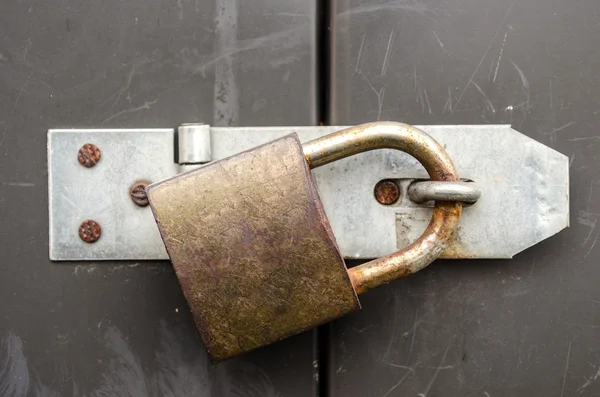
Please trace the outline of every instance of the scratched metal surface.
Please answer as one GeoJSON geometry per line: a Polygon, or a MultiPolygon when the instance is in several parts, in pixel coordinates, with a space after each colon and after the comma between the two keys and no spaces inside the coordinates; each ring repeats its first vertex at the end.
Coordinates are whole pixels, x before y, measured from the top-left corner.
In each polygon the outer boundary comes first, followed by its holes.
{"type": "Polygon", "coordinates": [[[598,166],[600,115],[600,86],[596,77],[600,66],[600,2],[593,0],[523,0],[515,1],[480,0],[348,1],[335,2],[332,124],[354,124],[380,118],[423,124],[510,123],[523,133],[571,157],[571,227],[508,261],[439,261],[418,274],[361,296],[363,310],[334,323],[332,339],[331,394],[338,396],[479,396],[483,397],[600,395],[600,293],[598,289],[600,252],[598,220],[600,212],[598,166]]]}
{"type": "Polygon", "coordinates": [[[314,9],[301,0],[278,2],[263,0],[247,5],[240,1],[128,1],[110,0],[99,2],[33,0],[25,2],[0,1],[0,396],[288,396],[304,396],[313,394],[313,336],[310,332],[215,367],[209,364],[174,274],[168,262],[120,263],[49,263],[48,253],[46,130],[55,127],[173,127],[183,122],[205,121],[213,125],[314,125],[314,9]]]}

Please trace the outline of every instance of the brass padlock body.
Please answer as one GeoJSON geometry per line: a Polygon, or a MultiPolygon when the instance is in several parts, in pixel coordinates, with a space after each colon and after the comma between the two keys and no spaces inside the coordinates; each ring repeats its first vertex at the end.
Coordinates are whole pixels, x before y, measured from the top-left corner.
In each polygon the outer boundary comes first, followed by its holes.
{"type": "Polygon", "coordinates": [[[204,343],[213,361],[219,361],[276,341],[340,317],[361,307],[326,216],[317,189],[296,134],[289,136],[148,187],[148,195],[159,229],[204,343]]]}

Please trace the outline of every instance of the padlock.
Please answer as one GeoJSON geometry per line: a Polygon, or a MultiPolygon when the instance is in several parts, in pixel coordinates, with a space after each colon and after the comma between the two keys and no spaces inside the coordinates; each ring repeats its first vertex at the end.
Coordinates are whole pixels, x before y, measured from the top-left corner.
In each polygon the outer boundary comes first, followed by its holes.
{"type": "Polygon", "coordinates": [[[215,362],[255,349],[335,319],[361,307],[357,295],[377,286],[418,271],[433,261],[446,247],[458,223],[463,204],[455,201],[436,201],[431,221],[422,236],[407,247],[395,253],[348,270],[337,246],[310,170],[339,159],[373,149],[392,148],[406,152],[420,161],[433,181],[459,181],[458,175],[448,154],[432,137],[410,125],[392,122],[376,122],[349,128],[301,145],[296,133],[148,187],[147,194],[162,237],[198,329],[211,359],[215,362]]]}

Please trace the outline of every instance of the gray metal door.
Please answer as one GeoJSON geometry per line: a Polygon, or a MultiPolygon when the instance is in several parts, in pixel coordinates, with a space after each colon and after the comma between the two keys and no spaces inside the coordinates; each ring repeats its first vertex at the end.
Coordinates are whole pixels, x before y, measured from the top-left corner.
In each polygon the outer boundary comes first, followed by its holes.
{"type": "Polygon", "coordinates": [[[0,2],[0,396],[277,396],[305,396],[315,394],[313,334],[309,332],[218,366],[210,365],[169,262],[113,263],[52,263],[48,260],[46,141],[48,127],[174,127],[184,120],[208,122],[213,125],[315,125],[315,5],[302,1],[271,2],[211,1],[120,1],[84,2],[68,0],[57,1],[0,2]]]}
{"type": "Polygon", "coordinates": [[[597,173],[600,118],[600,88],[596,75],[599,65],[600,4],[596,1],[508,1],[486,0],[412,1],[348,1],[334,1],[333,26],[334,37],[331,123],[347,125],[380,119],[402,120],[409,123],[438,124],[508,123],[527,135],[571,157],[571,228],[509,260],[465,261],[438,261],[422,272],[361,296],[363,310],[334,323],[332,333],[331,396],[563,396],[600,394],[600,351],[598,345],[600,322],[600,296],[596,288],[600,277],[597,221],[600,205],[595,198],[599,190],[597,173]]]}

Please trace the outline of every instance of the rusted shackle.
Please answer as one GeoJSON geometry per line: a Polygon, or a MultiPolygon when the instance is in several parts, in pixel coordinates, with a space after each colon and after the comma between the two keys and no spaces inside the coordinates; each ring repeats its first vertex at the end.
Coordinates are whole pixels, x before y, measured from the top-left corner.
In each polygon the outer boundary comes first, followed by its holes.
{"type": "Polygon", "coordinates": [[[457,172],[444,149],[429,135],[409,125],[392,122],[377,122],[349,128],[301,145],[296,133],[148,187],[146,191],[162,237],[199,331],[212,361],[219,361],[276,341],[335,319],[361,307],[357,295],[377,286],[422,269],[442,253],[458,223],[462,205],[455,201],[436,201],[432,219],[424,234],[409,246],[393,254],[347,270],[331,229],[310,170],[350,155],[381,148],[397,149],[412,155],[422,163],[433,181],[458,182],[457,172]]]}
{"type": "MultiPolygon", "coordinates": [[[[452,161],[441,145],[426,133],[410,125],[396,122],[374,122],[348,128],[303,144],[303,151],[310,168],[315,168],[352,155],[376,149],[397,149],[413,156],[424,166],[432,181],[455,182],[459,181],[459,177],[452,161]]],[[[399,251],[348,270],[351,282],[357,294],[361,294],[373,288],[421,270],[437,258],[445,249],[458,224],[462,209],[462,202],[453,201],[436,201],[431,221],[421,237],[408,246],[399,251]]]]}

